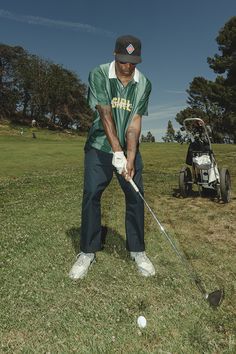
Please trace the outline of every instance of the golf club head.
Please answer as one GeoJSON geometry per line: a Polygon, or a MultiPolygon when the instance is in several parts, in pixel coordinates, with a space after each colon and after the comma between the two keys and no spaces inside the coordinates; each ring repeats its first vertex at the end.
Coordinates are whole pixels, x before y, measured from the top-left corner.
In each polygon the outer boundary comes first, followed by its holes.
{"type": "Polygon", "coordinates": [[[224,297],[224,289],[219,289],[217,290],[212,292],[208,294],[207,294],[206,298],[211,306],[215,307],[219,306],[222,302],[224,297]]]}

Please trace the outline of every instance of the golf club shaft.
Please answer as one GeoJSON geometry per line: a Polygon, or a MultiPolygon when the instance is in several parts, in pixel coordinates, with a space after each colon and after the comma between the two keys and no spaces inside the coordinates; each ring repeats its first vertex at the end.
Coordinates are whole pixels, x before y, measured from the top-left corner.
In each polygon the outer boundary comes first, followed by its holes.
{"type": "Polygon", "coordinates": [[[208,295],[195,271],[188,261],[185,255],[180,253],[173,240],[172,239],[165,230],[153,211],[144,198],[140,192],[139,189],[135,183],[132,179],[128,180],[134,189],[139,195],[152,215],[154,219],[158,225],[161,231],[169,242],[177,255],[178,256],[188,272],[191,278],[194,282],[200,291],[204,296],[205,297],[208,295]]]}

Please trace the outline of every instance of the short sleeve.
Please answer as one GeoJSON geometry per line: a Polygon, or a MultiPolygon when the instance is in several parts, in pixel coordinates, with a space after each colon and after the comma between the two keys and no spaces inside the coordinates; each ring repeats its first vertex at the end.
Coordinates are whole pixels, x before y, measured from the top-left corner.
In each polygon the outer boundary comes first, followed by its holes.
{"type": "Polygon", "coordinates": [[[106,79],[103,72],[98,68],[100,67],[96,68],[90,72],[89,77],[88,102],[89,106],[93,109],[95,109],[97,105],[109,105],[110,101],[106,86],[106,79]]]}
{"type": "Polygon", "coordinates": [[[136,108],[136,113],[140,115],[140,116],[147,115],[148,115],[148,107],[149,99],[151,91],[152,88],[151,83],[148,79],[147,82],[146,87],[142,96],[138,103],[137,110],[136,108]]]}

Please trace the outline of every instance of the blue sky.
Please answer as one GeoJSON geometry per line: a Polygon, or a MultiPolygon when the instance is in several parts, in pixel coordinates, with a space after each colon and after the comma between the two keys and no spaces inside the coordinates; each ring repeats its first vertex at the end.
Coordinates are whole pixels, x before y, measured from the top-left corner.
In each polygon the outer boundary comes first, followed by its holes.
{"type": "Polygon", "coordinates": [[[236,16],[236,0],[200,0],[196,1],[186,0],[135,0],[123,0],[114,2],[110,0],[66,0],[43,0],[39,1],[19,0],[0,0],[0,42],[9,45],[20,45],[31,53],[60,64],[66,68],[77,73],[83,82],[87,84],[88,73],[93,67],[113,60],[114,43],[117,36],[125,34],[133,34],[141,39],[143,51],[143,62],[137,67],[151,80],[153,88],[150,101],[149,116],[143,118],[143,134],[150,130],[159,142],[165,133],[168,120],[172,121],[175,129],[180,128],[175,120],[176,113],[187,106],[186,101],[187,97],[186,90],[195,76],[201,76],[214,81],[215,75],[207,64],[207,57],[219,53],[216,40],[219,31],[232,16],[236,16]]]}

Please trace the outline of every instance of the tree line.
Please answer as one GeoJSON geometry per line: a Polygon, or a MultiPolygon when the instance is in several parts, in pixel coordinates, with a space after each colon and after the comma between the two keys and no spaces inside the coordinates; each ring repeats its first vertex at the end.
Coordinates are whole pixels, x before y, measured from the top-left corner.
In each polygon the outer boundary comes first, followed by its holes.
{"type": "Polygon", "coordinates": [[[140,141],[143,142],[155,142],[155,138],[149,130],[146,136],[143,134],[142,133],[140,141]]]}
{"type": "MultiPolygon", "coordinates": [[[[203,77],[195,77],[190,84],[187,90],[188,96],[187,102],[188,106],[177,114],[175,118],[178,123],[182,125],[185,118],[196,117],[203,119],[206,124],[210,127],[212,134],[212,142],[221,143],[227,140],[236,143],[236,16],[233,16],[220,30],[216,40],[220,54],[216,54],[212,57],[206,58],[209,66],[217,75],[215,81],[208,80],[203,77]]],[[[162,139],[167,142],[170,141],[182,141],[184,137],[180,130],[175,133],[171,122],[169,120],[168,124],[166,134],[162,139]]]]}
{"type": "Polygon", "coordinates": [[[81,81],[76,74],[66,69],[62,66],[36,56],[29,53],[21,47],[0,44],[0,119],[6,118],[12,121],[23,123],[27,123],[32,120],[36,120],[37,124],[41,126],[55,127],[64,129],[74,127],[84,131],[88,130],[92,120],[92,112],[87,103],[87,87],[81,81]]]}

